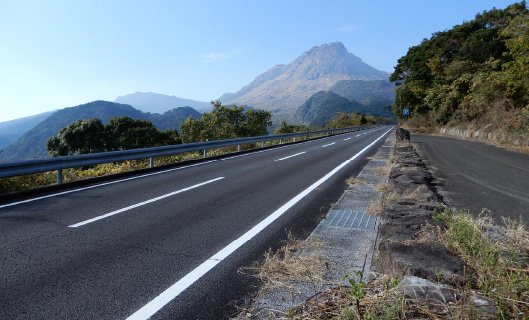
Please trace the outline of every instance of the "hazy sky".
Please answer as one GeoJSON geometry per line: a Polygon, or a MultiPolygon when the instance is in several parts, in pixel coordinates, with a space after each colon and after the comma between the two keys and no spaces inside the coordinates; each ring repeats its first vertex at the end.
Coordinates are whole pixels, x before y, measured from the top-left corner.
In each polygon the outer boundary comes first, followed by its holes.
{"type": "Polygon", "coordinates": [[[237,91],[257,76],[277,64],[287,64],[312,47],[331,42],[342,42],[349,51],[377,69],[392,72],[399,58],[406,54],[409,47],[416,45],[436,31],[442,31],[474,18],[476,14],[494,7],[502,9],[517,1],[487,0],[318,0],[169,0],[165,1],[105,0],[44,0],[36,1],[14,0],[0,0],[0,122],[98,100],[114,101],[118,96],[138,92],[153,92],[202,101],[216,100],[224,93],[237,91]]]}

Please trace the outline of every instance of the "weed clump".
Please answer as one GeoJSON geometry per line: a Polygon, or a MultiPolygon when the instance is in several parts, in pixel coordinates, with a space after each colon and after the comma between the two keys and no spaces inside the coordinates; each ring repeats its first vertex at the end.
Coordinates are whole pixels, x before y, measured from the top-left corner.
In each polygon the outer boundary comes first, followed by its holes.
{"type": "Polygon", "coordinates": [[[505,227],[496,226],[490,216],[482,216],[475,218],[465,212],[455,213],[447,209],[445,212],[435,217],[446,222],[448,227],[444,230],[439,230],[438,237],[439,241],[462,259],[476,271],[476,281],[475,288],[487,296],[495,300],[503,318],[511,318],[517,315],[529,315],[529,234],[522,223],[505,219],[505,227]]]}

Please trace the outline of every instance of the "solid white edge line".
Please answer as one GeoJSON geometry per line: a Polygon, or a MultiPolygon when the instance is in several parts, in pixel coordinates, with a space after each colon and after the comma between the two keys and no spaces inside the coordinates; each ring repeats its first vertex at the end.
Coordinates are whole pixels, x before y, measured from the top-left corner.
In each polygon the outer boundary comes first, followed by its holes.
{"type": "Polygon", "coordinates": [[[138,203],[106,214],[102,215],[68,226],[68,227],[72,228],[76,228],[96,221],[127,211],[153,202],[190,190],[219,180],[224,179],[224,177],[221,177],[214,179],[201,183],[182,189],[160,196],[155,198],[138,203]]]}
{"type": "Polygon", "coordinates": [[[337,172],[355,159],[371,147],[394,128],[386,132],[351,158],[344,162],[289,201],[247,232],[211,257],[193,270],[144,306],[126,319],[129,320],[141,320],[148,319],[179,295],[223,260],[256,235],[277,219],[298,202],[337,172]]]}
{"type": "Polygon", "coordinates": [[[305,150],[304,152],[302,152],[289,156],[279,159],[273,161],[280,161],[290,158],[303,154],[307,153],[306,152],[305,150]]]}

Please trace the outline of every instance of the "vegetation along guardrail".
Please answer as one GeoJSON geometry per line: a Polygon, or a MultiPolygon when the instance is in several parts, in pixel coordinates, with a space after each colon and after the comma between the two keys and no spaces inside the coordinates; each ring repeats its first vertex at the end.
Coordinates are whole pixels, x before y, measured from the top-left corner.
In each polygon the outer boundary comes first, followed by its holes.
{"type": "Polygon", "coordinates": [[[366,129],[371,127],[349,127],[351,128],[333,129],[272,135],[201,142],[195,143],[156,147],[97,153],[52,158],[0,164],[0,178],[4,178],[49,171],[57,171],[57,184],[62,183],[62,170],[70,168],[95,165],[100,164],[120,161],[146,159],[149,158],[151,167],[154,166],[154,157],[204,150],[204,157],[207,157],[207,149],[217,148],[238,145],[240,151],[240,145],[261,142],[264,148],[264,141],[275,140],[280,140],[280,145],[283,139],[294,138],[302,136],[310,136],[341,133],[366,129]]]}

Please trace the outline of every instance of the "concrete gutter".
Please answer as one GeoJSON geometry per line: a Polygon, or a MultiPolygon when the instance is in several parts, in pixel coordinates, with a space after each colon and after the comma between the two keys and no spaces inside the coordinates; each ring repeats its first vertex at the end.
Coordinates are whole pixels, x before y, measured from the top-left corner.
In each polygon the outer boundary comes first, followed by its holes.
{"type": "Polygon", "coordinates": [[[312,281],[301,279],[290,279],[287,285],[267,291],[262,290],[251,306],[244,309],[235,319],[274,319],[283,317],[292,309],[303,303],[313,296],[332,286],[349,285],[349,280],[343,279],[346,274],[351,274],[351,278],[359,279],[355,272],[359,270],[362,274],[362,280],[366,282],[370,272],[379,229],[379,221],[378,217],[367,214],[367,209],[371,201],[380,196],[380,192],[375,188],[379,184],[386,181],[388,177],[376,174],[377,168],[386,166],[392,153],[395,134],[391,132],[384,144],[361,171],[357,178],[359,183],[349,186],[339,200],[334,204],[325,217],[305,241],[307,243],[314,240],[323,241],[324,245],[316,249],[300,249],[296,254],[300,256],[314,254],[323,257],[326,270],[320,281],[312,281]]]}

